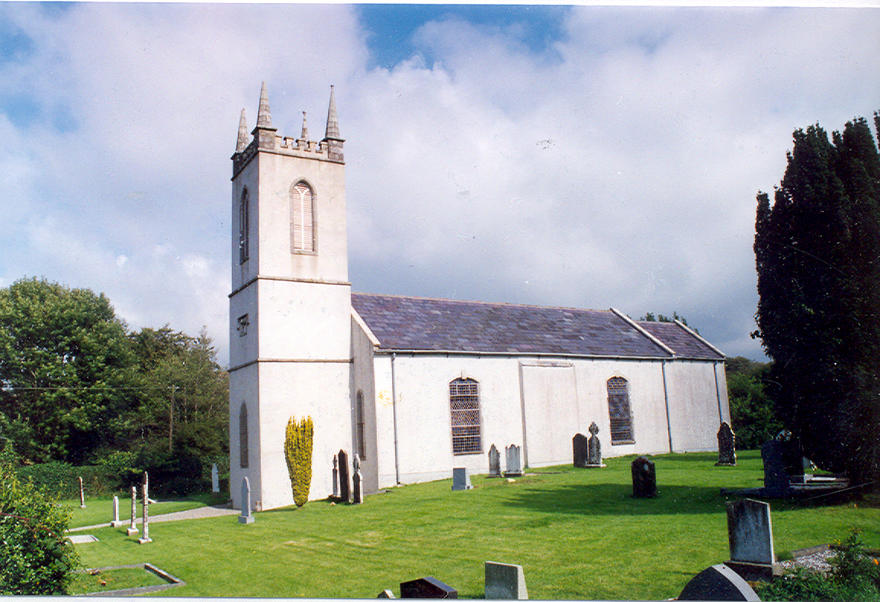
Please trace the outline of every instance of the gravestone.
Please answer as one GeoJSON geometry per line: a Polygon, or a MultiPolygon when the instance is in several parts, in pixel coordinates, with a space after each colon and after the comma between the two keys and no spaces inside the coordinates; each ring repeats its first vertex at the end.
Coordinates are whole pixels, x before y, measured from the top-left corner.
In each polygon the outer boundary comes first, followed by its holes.
{"type": "Polygon", "coordinates": [[[503,475],[506,477],[519,476],[523,476],[521,454],[521,447],[513,444],[506,448],[506,470],[503,475]]]}
{"type": "Polygon", "coordinates": [[[81,509],[87,508],[86,507],[84,499],[84,492],[83,481],[82,476],[78,477],[80,497],[81,506],[80,504],[81,509]]]}
{"type": "Polygon", "coordinates": [[[127,536],[137,535],[139,532],[136,526],[136,487],[132,486],[131,489],[131,511],[130,524],[127,530],[127,536]]]}
{"type": "Polygon", "coordinates": [[[137,542],[140,544],[144,544],[152,542],[152,540],[149,535],[149,513],[148,509],[149,501],[147,480],[142,486],[142,535],[137,542]]]}
{"type": "Polygon", "coordinates": [[[687,583],[677,599],[682,600],[711,600],[760,602],[760,599],[750,585],[737,573],[723,564],[716,564],[702,571],[687,583]]]}
{"type": "Polygon", "coordinates": [[[333,455],[332,462],[333,465],[332,470],[332,498],[337,499],[339,496],[339,480],[338,469],[337,464],[338,460],[336,455],[333,455]]]}
{"type": "Polygon", "coordinates": [[[384,589],[377,597],[377,599],[395,599],[395,597],[393,593],[392,593],[390,589],[384,589]]]}
{"type": "Polygon", "coordinates": [[[454,491],[471,489],[473,488],[470,480],[467,468],[463,467],[453,467],[453,479],[452,490],[454,491]]]}
{"type": "Polygon", "coordinates": [[[764,494],[770,497],[785,497],[790,491],[790,477],[785,464],[785,442],[774,439],[766,442],[762,446],[761,451],[764,473],[764,494]]]}
{"type": "Polygon", "coordinates": [[[500,454],[494,444],[492,444],[488,453],[489,465],[489,477],[501,477],[500,458],[500,454]]]}
{"type": "Polygon", "coordinates": [[[248,477],[246,476],[242,479],[241,492],[241,513],[237,521],[242,524],[250,524],[254,522],[254,518],[251,511],[251,489],[248,477]]]}
{"type": "Polygon", "coordinates": [[[781,572],[779,566],[775,561],[770,510],[769,503],[748,499],[727,503],[728,530],[730,553],[730,561],[724,563],[746,580],[767,579],[781,572]]]}
{"type": "Polygon", "coordinates": [[[216,463],[212,463],[212,476],[211,474],[212,481],[212,493],[219,493],[220,490],[219,485],[219,476],[218,469],[216,463]]]}
{"type": "Polygon", "coordinates": [[[528,599],[528,595],[522,565],[509,564],[485,561],[484,595],[485,599],[528,599]]]}
{"type": "Polygon", "coordinates": [[[400,583],[401,598],[457,598],[457,590],[433,577],[426,577],[418,579],[400,583]]]}
{"type": "Polygon", "coordinates": [[[586,467],[590,468],[597,467],[605,467],[606,465],[602,463],[601,446],[598,436],[599,429],[595,422],[592,422],[588,429],[591,435],[588,441],[587,448],[587,462],[586,467]]]}
{"type": "Polygon", "coordinates": [[[573,462],[574,467],[586,467],[587,459],[587,439],[582,433],[578,433],[572,438],[573,462]]]}
{"type": "Polygon", "coordinates": [[[362,479],[360,471],[360,460],[358,455],[356,452],[353,456],[352,492],[352,503],[357,504],[363,503],[362,483],[362,479]]]}
{"type": "Polygon", "coordinates": [[[347,503],[351,501],[348,461],[348,456],[344,450],[340,450],[338,454],[339,472],[339,485],[340,489],[339,496],[342,501],[347,503]]]}
{"type": "Polygon", "coordinates": [[[633,487],[633,497],[638,498],[648,498],[657,496],[655,464],[644,456],[640,456],[631,463],[631,471],[633,487]]]}
{"type": "Polygon", "coordinates": [[[735,441],[735,435],[730,426],[727,422],[722,422],[717,434],[718,450],[718,459],[717,466],[736,466],[735,441]]]}
{"type": "Polygon", "coordinates": [[[121,526],[125,523],[119,519],[119,501],[118,496],[113,495],[113,519],[110,525],[115,528],[121,526]]]}

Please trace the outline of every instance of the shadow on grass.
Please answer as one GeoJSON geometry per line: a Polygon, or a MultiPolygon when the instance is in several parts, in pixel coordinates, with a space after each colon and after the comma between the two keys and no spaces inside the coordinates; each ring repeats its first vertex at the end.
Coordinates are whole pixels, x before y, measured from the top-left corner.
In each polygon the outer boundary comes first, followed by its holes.
{"type": "Polygon", "coordinates": [[[725,511],[726,498],[720,495],[718,487],[691,487],[676,485],[658,486],[658,496],[654,498],[632,498],[632,485],[616,484],[585,484],[555,487],[551,490],[538,488],[524,488],[511,495],[505,503],[540,512],[580,515],[635,515],[658,514],[715,514],[725,511]]]}

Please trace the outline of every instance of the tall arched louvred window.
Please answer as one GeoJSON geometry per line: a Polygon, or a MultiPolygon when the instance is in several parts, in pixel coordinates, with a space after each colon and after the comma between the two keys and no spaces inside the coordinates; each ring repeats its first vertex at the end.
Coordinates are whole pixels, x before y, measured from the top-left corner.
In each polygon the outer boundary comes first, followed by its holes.
{"type": "Polygon", "coordinates": [[[246,404],[242,403],[239,416],[239,434],[240,456],[240,468],[248,468],[248,416],[246,404]]]}
{"type": "Polygon", "coordinates": [[[476,380],[469,378],[459,378],[450,382],[449,387],[453,455],[481,453],[481,424],[479,398],[479,385],[476,380]]]}
{"type": "Polygon", "coordinates": [[[240,201],[239,210],[239,253],[240,263],[247,261],[249,257],[249,199],[247,189],[243,189],[240,201]]]}
{"type": "Polygon", "coordinates": [[[290,197],[291,214],[290,218],[291,234],[291,251],[310,253],[315,251],[314,218],[314,195],[312,189],[307,183],[300,181],[291,188],[290,197]]]}
{"type": "Polygon", "coordinates": [[[623,377],[612,377],[607,382],[607,389],[611,439],[612,445],[617,444],[634,443],[634,433],[628,387],[628,382],[623,377]]]}

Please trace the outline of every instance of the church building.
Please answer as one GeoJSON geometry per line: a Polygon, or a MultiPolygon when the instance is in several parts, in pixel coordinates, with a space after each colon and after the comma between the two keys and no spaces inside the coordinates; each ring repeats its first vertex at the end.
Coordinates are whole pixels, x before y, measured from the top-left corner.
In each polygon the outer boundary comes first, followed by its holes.
{"type": "Polygon", "coordinates": [[[314,425],[311,499],[325,498],[333,492],[333,456],[341,450],[358,455],[366,494],[398,484],[450,478],[454,467],[467,467],[471,474],[488,472],[488,451],[493,444],[501,452],[512,443],[521,446],[524,465],[532,467],[572,463],[572,438],[596,422],[604,456],[716,450],[719,423],[730,422],[723,353],[681,323],[636,322],[616,309],[596,310],[353,293],[348,276],[344,142],[340,132],[332,86],[324,138],[311,140],[304,120],[300,137],[281,136],[272,124],[265,84],[261,91],[256,126],[249,134],[243,109],[233,161],[230,322],[230,482],[235,508],[241,508],[240,483],[248,476],[253,510],[266,510],[294,503],[283,449],[287,420],[311,415],[314,425]]]}

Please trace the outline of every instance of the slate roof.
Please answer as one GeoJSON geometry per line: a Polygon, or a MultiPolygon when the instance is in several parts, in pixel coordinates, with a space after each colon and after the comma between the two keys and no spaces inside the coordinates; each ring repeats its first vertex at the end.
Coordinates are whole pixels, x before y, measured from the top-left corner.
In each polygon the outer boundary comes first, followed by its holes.
{"type": "Polygon", "coordinates": [[[677,357],[692,359],[704,359],[719,360],[725,357],[720,354],[698,337],[676,323],[662,322],[647,322],[641,321],[639,325],[674,351],[677,357]]]}
{"type": "Polygon", "coordinates": [[[379,341],[379,349],[395,350],[574,355],[579,356],[603,356],[669,358],[669,354],[628,322],[610,310],[594,310],[491,303],[356,293],[352,293],[352,305],[379,341]]]}

